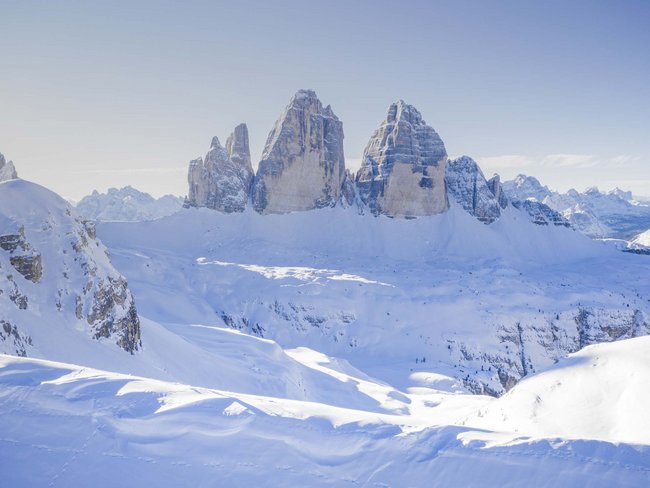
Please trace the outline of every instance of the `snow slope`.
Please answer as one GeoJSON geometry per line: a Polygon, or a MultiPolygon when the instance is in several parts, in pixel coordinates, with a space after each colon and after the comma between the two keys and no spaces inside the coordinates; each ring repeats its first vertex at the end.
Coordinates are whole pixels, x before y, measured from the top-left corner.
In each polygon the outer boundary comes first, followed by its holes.
{"type": "Polygon", "coordinates": [[[646,419],[650,398],[650,391],[647,387],[647,382],[650,377],[650,337],[643,337],[610,344],[601,344],[589,346],[563,360],[548,370],[524,380],[504,396],[488,404],[467,420],[465,424],[489,430],[515,432],[529,439],[556,437],[566,439],[589,439],[606,440],[614,443],[647,444],[650,437],[650,424],[646,419]]]}
{"type": "Polygon", "coordinates": [[[454,204],[446,214],[408,221],[358,214],[354,208],[335,208],[283,215],[223,214],[205,209],[188,209],[153,222],[101,222],[97,229],[101,241],[62,199],[36,184],[15,180],[0,184],[0,237],[0,254],[0,312],[25,340],[24,351],[16,350],[13,332],[0,342],[7,352],[30,357],[0,355],[0,464],[6,486],[387,486],[646,486],[650,481],[650,437],[645,420],[650,401],[644,387],[650,374],[648,361],[649,335],[650,262],[646,256],[622,253],[564,227],[533,225],[522,211],[508,207],[498,221],[486,226],[454,204]],[[77,318],[74,303],[90,278],[117,276],[123,273],[137,302],[142,343],[130,354],[109,338],[94,338],[86,317],[77,318]],[[24,309],[10,281],[29,299],[24,309]],[[27,267],[10,262],[19,253],[27,267]],[[620,341],[586,348],[591,343],[620,341]]]}
{"type": "Polygon", "coordinates": [[[78,217],[68,203],[56,194],[39,185],[18,178],[0,183],[0,326],[0,352],[50,358],[55,354],[65,354],[73,342],[85,343],[94,340],[106,342],[120,354],[137,351],[140,345],[139,321],[133,297],[123,276],[116,271],[109,260],[106,249],[95,237],[95,228],[78,217]]]}
{"type": "Polygon", "coordinates": [[[228,327],[273,340],[288,349],[303,346],[349,361],[352,365],[401,389],[413,386],[409,376],[413,371],[440,372],[459,379],[473,391],[500,395],[525,376],[586,345],[650,333],[648,259],[622,253],[564,227],[532,225],[523,213],[510,207],[497,222],[486,226],[455,205],[446,214],[411,220],[374,217],[338,208],[282,215],[261,216],[251,210],[234,216],[193,208],[158,221],[138,224],[103,223],[98,231],[110,249],[113,261],[127,276],[136,293],[141,314],[159,323],[200,324],[228,327]]]}
{"type": "Polygon", "coordinates": [[[379,486],[638,487],[650,484],[650,436],[645,421],[650,399],[640,382],[647,381],[649,338],[638,338],[618,343],[596,346],[519,385],[501,399],[432,391],[403,394],[412,401],[408,409],[398,414],[382,414],[312,402],[202,388],[135,377],[47,361],[0,356],[0,455],[3,461],[3,479],[7,486],[143,486],[379,486]],[[576,385],[584,385],[588,399],[597,392],[608,401],[587,411],[576,385]],[[638,371],[638,379],[621,386],[621,371],[638,371]],[[587,440],[572,440],[577,434],[587,440]]]}
{"type": "Polygon", "coordinates": [[[637,235],[631,242],[634,245],[648,247],[650,247],[650,229],[648,229],[648,230],[637,235]]]}

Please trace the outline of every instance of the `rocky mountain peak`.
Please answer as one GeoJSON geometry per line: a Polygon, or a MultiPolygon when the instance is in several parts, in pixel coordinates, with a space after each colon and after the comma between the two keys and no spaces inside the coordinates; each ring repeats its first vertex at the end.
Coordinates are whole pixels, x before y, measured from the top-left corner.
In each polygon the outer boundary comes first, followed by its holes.
{"type": "Polygon", "coordinates": [[[343,147],[343,130],[341,122],[329,106],[324,108],[313,90],[300,90],[291,99],[274,126],[268,137],[253,185],[252,196],[254,208],[260,213],[284,213],[333,206],[338,201],[345,174],[345,167],[343,147]]]}
{"type": "Polygon", "coordinates": [[[228,137],[226,141],[226,149],[230,158],[234,164],[244,167],[247,170],[253,175],[253,170],[251,160],[248,129],[246,124],[243,123],[236,126],[233,132],[228,137]]]}
{"type": "Polygon", "coordinates": [[[84,197],[75,205],[76,211],[84,218],[92,220],[109,221],[142,221],[153,220],[173,214],[182,208],[183,198],[171,195],[166,195],[159,198],[155,198],[149,194],[138,190],[129,185],[122,188],[109,188],[105,194],[94,190],[91,194],[84,197]]]}
{"type": "Polygon", "coordinates": [[[314,90],[308,89],[299,89],[294,95],[290,101],[290,105],[299,102],[308,101],[308,103],[316,103],[320,104],[321,103],[318,98],[314,90]]]}
{"type": "Polygon", "coordinates": [[[225,150],[221,144],[219,139],[217,136],[213,136],[212,140],[211,141],[210,151],[214,150],[212,149],[221,150],[225,150]]]}
{"type": "Polygon", "coordinates": [[[542,185],[537,178],[523,174],[519,174],[514,180],[505,182],[503,184],[504,190],[512,200],[524,200],[532,198],[540,202],[541,202],[547,197],[552,195],[552,193],[547,186],[542,185]]]}
{"type": "Polygon", "coordinates": [[[626,191],[621,189],[617,187],[614,188],[614,189],[607,192],[608,195],[611,195],[616,196],[624,200],[629,201],[633,200],[633,196],[631,191],[626,191]]]}
{"type": "Polygon", "coordinates": [[[248,132],[245,124],[240,124],[227,139],[226,147],[222,146],[217,136],[212,138],[210,149],[204,159],[199,158],[189,162],[188,178],[189,187],[188,196],[188,206],[205,207],[227,213],[242,212],[245,208],[248,201],[250,187],[253,177],[253,171],[250,162],[250,153],[248,143],[248,132]]]}
{"type": "Polygon", "coordinates": [[[436,214],[446,211],[448,207],[444,179],[447,154],[443,141],[431,126],[427,126],[418,109],[400,100],[389,107],[386,117],[369,141],[364,152],[361,166],[356,179],[362,201],[367,204],[372,213],[400,217],[411,217],[436,214]]]}
{"type": "Polygon", "coordinates": [[[14,165],[12,161],[6,161],[4,155],[0,153],[0,182],[18,178],[18,176],[14,165]]]}
{"type": "Polygon", "coordinates": [[[501,216],[501,207],[477,163],[471,158],[467,156],[462,156],[447,162],[445,180],[448,192],[465,210],[482,222],[488,224],[493,222],[501,216]]]}
{"type": "Polygon", "coordinates": [[[505,209],[508,204],[508,199],[506,195],[503,190],[501,182],[500,175],[494,174],[492,178],[487,181],[487,185],[497,200],[501,209],[505,209]]]}

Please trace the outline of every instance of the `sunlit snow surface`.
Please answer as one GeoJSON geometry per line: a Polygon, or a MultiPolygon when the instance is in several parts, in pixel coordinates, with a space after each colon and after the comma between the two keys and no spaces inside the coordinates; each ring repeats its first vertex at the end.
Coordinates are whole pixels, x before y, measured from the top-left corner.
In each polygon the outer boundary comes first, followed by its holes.
{"type": "Polygon", "coordinates": [[[631,486],[646,486],[650,479],[650,432],[647,421],[650,396],[643,382],[650,372],[647,357],[650,338],[641,338],[586,348],[550,370],[521,383],[500,399],[426,389],[401,393],[368,378],[360,378],[318,352],[302,349],[288,352],[293,358],[342,382],[353,382],[361,393],[376,399],[386,409],[385,413],[277,397],[239,393],[149,379],[42,360],[0,356],[0,451],[5,486],[178,486],[288,486],[631,486]],[[632,373],[632,382],[621,380],[632,373]]]}
{"type": "Polygon", "coordinates": [[[212,261],[202,257],[197,259],[197,264],[202,265],[232,266],[247,270],[261,275],[268,279],[293,279],[311,284],[318,284],[324,282],[325,280],[357,282],[367,284],[375,284],[387,286],[393,286],[386,283],[370,280],[358,275],[343,273],[338,270],[320,269],[305,267],[277,266],[263,266],[251,264],[245,264],[225,262],[216,260],[212,261]]]}
{"type": "MultiPolygon", "coordinates": [[[[534,227],[513,211],[488,227],[454,208],[447,215],[410,221],[362,216],[336,209],[281,216],[227,215],[193,209],[152,223],[104,223],[97,228],[117,269],[127,277],[142,319],[142,350],[133,355],[67,328],[32,327],[35,359],[0,355],[0,460],[2,487],[140,486],[348,486],[352,487],[459,486],[637,487],[650,485],[650,436],[647,419],[650,339],[644,337],[590,347],[557,362],[542,349],[527,352],[540,368],[501,398],[469,394],[461,380],[466,373],[481,375],[480,362],[461,364],[449,344],[505,353],[493,326],[501,321],[540,316],[527,333],[542,329],[557,310],[573,310],[578,305],[647,307],[650,260],[621,253],[569,230],[534,227]]],[[[558,324],[575,324],[568,311],[558,324]]]]}

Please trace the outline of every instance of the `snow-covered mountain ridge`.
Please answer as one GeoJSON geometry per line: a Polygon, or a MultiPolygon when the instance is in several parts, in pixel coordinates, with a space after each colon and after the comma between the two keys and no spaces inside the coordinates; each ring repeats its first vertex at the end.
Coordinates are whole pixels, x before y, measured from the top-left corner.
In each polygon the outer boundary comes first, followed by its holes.
{"type": "Polygon", "coordinates": [[[534,176],[518,175],[514,180],[503,182],[504,193],[512,200],[526,201],[531,199],[545,204],[554,210],[561,213],[576,229],[592,237],[603,238],[614,238],[631,239],[637,234],[650,228],[650,203],[635,200],[630,192],[623,191],[617,188],[610,191],[604,192],[592,187],[581,193],[573,189],[565,193],[556,192],[541,184],[534,176]]]}
{"type": "MultiPolygon", "coordinates": [[[[494,486],[519,487],[531,484],[541,487],[644,487],[650,480],[649,434],[645,418],[650,399],[643,384],[649,373],[646,358],[648,338],[635,339],[591,347],[524,383],[499,400],[420,386],[402,394],[403,410],[380,414],[357,408],[337,408],[322,402],[305,402],[166,382],[54,362],[0,355],[0,453],[7,469],[2,473],[7,486],[114,486],[115,480],[96,472],[129,473],[120,479],[121,487],[142,487],[142,479],[156,486],[221,486],[226,479],[231,486],[373,486],[494,486]],[[620,380],[630,370],[638,375],[629,383],[620,380]]],[[[293,352],[307,364],[340,375],[325,359],[304,350],[293,352]]],[[[378,397],[385,389],[380,383],[366,382],[378,397]]]]}
{"type": "Polygon", "coordinates": [[[119,189],[111,188],[105,193],[100,193],[96,191],[80,200],[76,205],[76,211],[84,218],[94,220],[123,221],[139,221],[152,220],[173,214],[182,207],[183,199],[172,195],[166,195],[157,199],[146,193],[137,190],[129,186],[119,189]]]}
{"type": "Polygon", "coordinates": [[[112,266],[104,246],[96,239],[94,226],[80,219],[62,198],[41,186],[18,179],[0,182],[0,323],[0,351],[13,354],[48,357],[59,348],[64,349],[72,345],[66,343],[67,336],[82,335],[84,340],[105,339],[132,353],[138,350],[140,345],[139,321],[133,298],[126,281],[112,266]]]}

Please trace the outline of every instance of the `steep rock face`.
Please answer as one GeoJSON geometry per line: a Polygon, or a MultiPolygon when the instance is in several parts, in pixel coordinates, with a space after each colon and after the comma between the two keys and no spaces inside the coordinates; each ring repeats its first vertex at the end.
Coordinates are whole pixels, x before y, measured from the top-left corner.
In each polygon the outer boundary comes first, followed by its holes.
{"type": "Polygon", "coordinates": [[[533,223],[539,225],[551,225],[567,227],[571,227],[569,221],[558,212],[552,209],[545,204],[535,200],[529,199],[531,200],[516,201],[512,200],[512,205],[516,208],[526,213],[533,223]]]}
{"type": "Polygon", "coordinates": [[[445,182],[447,186],[448,194],[468,212],[482,222],[488,224],[493,222],[501,216],[501,208],[497,199],[491,190],[480,168],[474,160],[465,155],[447,162],[445,177],[445,182]]]}
{"type": "Polygon", "coordinates": [[[261,213],[283,213],[321,208],[335,205],[339,199],[345,174],[342,123],[333,112],[330,106],[324,108],[314,92],[310,90],[300,90],[290,101],[268,137],[253,185],[252,198],[255,210],[261,213]]]}
{"type": "Polygon", "coordinates": [[[341,189],[341,204],[345,207],[350,207],[358,203],[358,196],[355,181],[354,175],[350,171],[346,169],[345,174],[344,180],[341,189]]]}
{"type": "Polygon", "coordinates": [[[411,217],[431,215],[441,213],[448,209],[444,178],[447,156],[444,144],[436,132],[426,124],[421,115],[414,107],[400,100],[390,106],[386,118],[372,136],[364,152],[361,167],[356,177],[357,185],[361,199],[375,215],[383,214],[396,217],[411,217]]]}
{"type": "Polygon", "coordinates": [[[491,179],[487,181],[488,187],[492,193],[495,197],[501,209],[505,209],[508,205],[508,199],[506,195],[503,190],[503,187],[500,180],[500,176],[496,173],[491,179]]]}
{"type": "Polygon", "coordinates": [[[237,166],[245,168],[252,179],[253,172],[249,144],[249,137],[247,125],[243,123],[235,127],[234,131],[229,135],[226,141],[226,150],[232,162],[237,166]]]}
{"type": "Polygon", "coordinates": [[[190,162],[188,176],[189,189],[188,196],[188,206],[205,207],[227,213],[242,212],[246,207],[253,175],[248,144],[248,132],[245,124],[240,124],[230,136],[227,141],[227,148],[223,147],[217,137],[212,138],[211,147],[204,160],[199,158],[190,162]]]}
{"type": "Polygon", "coordinates": [[[12,161],[6,161],[5,157],[0,152],[0,182],[5,181],[12,179],[18,178],[16,170],[12,161]]]}
{"type": "Polygon", "coordinates": [[[75,336],[84,331],[92,338],[109,340],[126,351],[133,353],[140,348],[140,325],[134,301],[125,279],[112,267],[105,247],[96,239],[93,226],[81,220],[67,202],[39,185],[17,179],[0,183],[0,309],[4,334],[0,333],[0,352],[37,356],[52,346],[52,337],[68,334],[75,336]]]}

